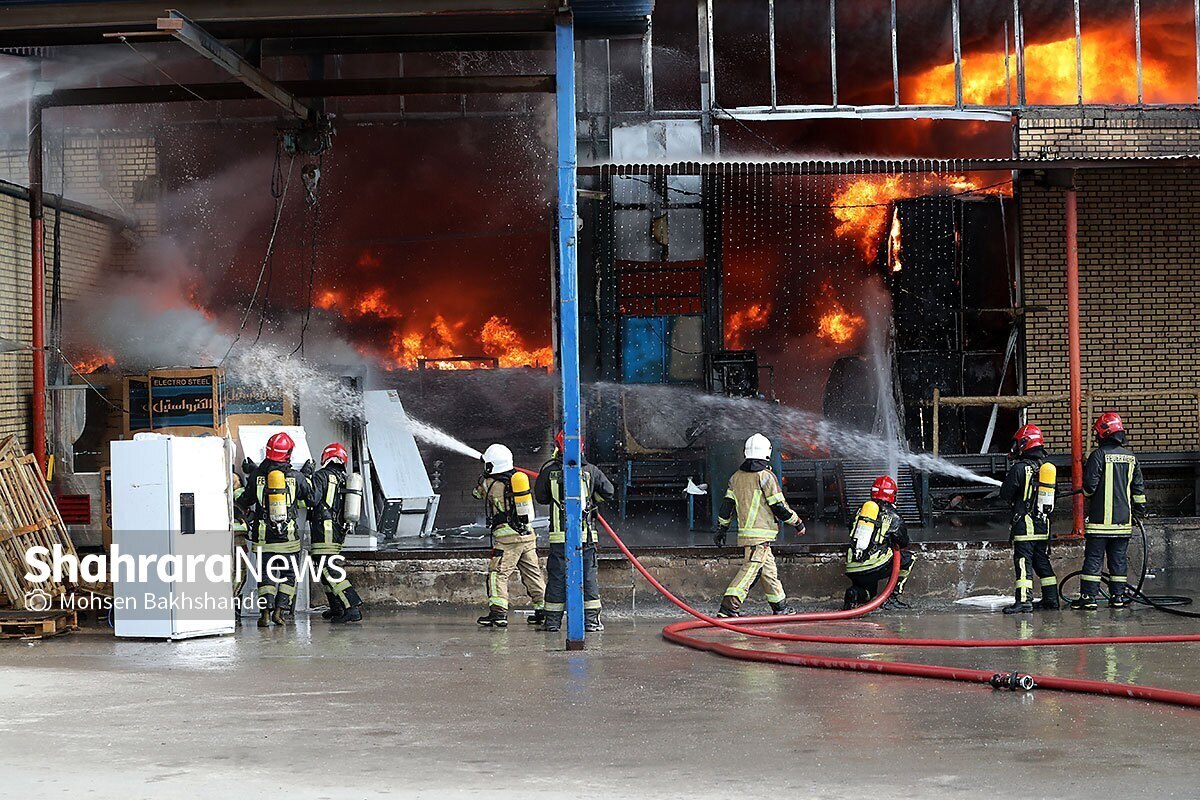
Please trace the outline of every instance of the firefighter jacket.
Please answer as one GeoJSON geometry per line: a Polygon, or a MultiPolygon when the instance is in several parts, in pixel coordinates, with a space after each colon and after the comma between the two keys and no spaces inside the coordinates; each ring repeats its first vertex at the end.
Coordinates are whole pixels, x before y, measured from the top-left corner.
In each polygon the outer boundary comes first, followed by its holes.
{"type": "Polygon", "coordinates": [[[905,523],[891,503],[871,500],[878,506],[879,511],[873,521],[866,513],[867,502],[861,507],[851,529],[851,543],[847,550],[845,572],[849,574],[874,570],[889,563],[893,557],[893,550],[906,547],[911,543],[905,523]],[[853,532],[858,523],[864,520],[870,520],[874,527],[869,545],[861,556],[856,559],[853,532]]]}
{"type": "Polygon", "coordinates": [[[535,541],[536,537],[532,528],[532,519],[526,519],[517,512],[511,483],[513,475],[513,470],[495,475],[482,476],[472,493],[475,498],[484,500],[485,508],[485,521],[492,534],[494,542],[502,544],[519,543],[535,541]]]}
{"type": "Polygon", "coordinates": [[[247,490],[234,502],[242,509],[254,549],[270,553],[294,553],[300,551],[301,543],[297,528],[298,507],[309,500],[309,484],[306,478],[288,463],[266,460],[260,464],[248,478],[247,490]],[[269,519],[267,489],[267,474],[274,470],[283,472],[285,479],[286,505],[286,518],[281,522],[273,522],[269,519]]]}
{"type": "Polygon", "coordinates": [[[1085,526],[1085,536],[1131,536],[1134,517],[1145,514],[1146,500],[1144,482],[1139,462],[1133,452],[1124,445],[1124,436],[1119,434],[1102,441],[1086,460],[1083,473],[1083,492],[1087,500],[1087,520],[1085,526]]]}
{"type": "Polygon", "coordinates": [[[1050,537],[1049,518],[1038,512],[1037,505],[1038,473],[1043,463],[1048,460],[1043,448],[1035,448],[1015,460],[1007,473],[1000,490],[1000,499],[1011,507],[1010,538],[1014,541],[1045,541],[1050,537]]]}
{"type": "Polygon", "coordinates": [[[729,484],[719,515],[719,526],[722,531],[727,530],[736,514],[738,521],[738,544],[744,546],[773,541],[778,537],[780,522],[799,526],[800,517],[786,502],[778,479],[771,470],[768,461],[759,459],[747,459],[730,479],[729,484]]]}
{"type": "MultiPolygon", "coordinates": [[[[534,485],[534,498],[537,503],[551,506],[549,540],[551,544],[566,543],[566,518],[564,496],[564,473],[561,455],[556,453],[555,457],[542,466],[534,485]]],[[[615,494],[615,488],[601,469],[585,462],[581,468],[583,488],[583,522],[582,541],[586,544],[595,544],[598,540],[596,517],[598,503],[611,501],[615,494]]]]}
{"type": "Polygon", "coordinates": [[[343,521],[342,514],[346,488],[346,472],[343,465],[331,461],[328,465],[314,472],[310,478],[310,499],[307,503],[312,555],[328,555],[340,553],[348,531],[343,521]]]}

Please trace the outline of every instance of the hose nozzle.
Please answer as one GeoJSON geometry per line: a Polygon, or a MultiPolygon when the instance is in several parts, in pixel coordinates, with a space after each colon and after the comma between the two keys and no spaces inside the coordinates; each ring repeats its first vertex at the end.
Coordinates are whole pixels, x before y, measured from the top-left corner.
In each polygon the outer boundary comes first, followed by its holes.
{"type": "Polygon", "coordinates": [[[1030,691],[1036,688],[1036,684],[1032,676],[1023,674],[1016,672],[1010,673],[1000,673],[994,674],[990,680],[990,685],[996,689],[1007,689],[1014,692],[1019,690],[1026,691],[1030,691]]]}

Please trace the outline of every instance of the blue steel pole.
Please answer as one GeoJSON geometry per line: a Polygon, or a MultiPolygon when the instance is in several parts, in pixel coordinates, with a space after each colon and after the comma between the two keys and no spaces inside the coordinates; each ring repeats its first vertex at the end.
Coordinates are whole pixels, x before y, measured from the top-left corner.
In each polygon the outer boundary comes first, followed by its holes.
{"type": "Polygon", "coordinates": [[[584,647],[584,624],[582,588],[582,559],[581,394],[580,390],[576,207],[577,189],[576,161],[577,157],[573,18],[568,11],[556,17],[556,101],[558,170],[559,340],[563,406],[564,443],[564,464],[567,568],[566,585],[567,650],[578,650],[584,647]]]}

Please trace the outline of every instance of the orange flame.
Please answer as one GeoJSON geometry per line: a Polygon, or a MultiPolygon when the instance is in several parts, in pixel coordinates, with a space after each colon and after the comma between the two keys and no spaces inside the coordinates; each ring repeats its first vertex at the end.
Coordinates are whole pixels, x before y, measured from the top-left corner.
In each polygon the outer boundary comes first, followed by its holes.
{"type": "Polygon", "coordinates": [[[72,366],[77,373],[85,375],[93,373],[104,367],[115,365],[115,356],[105,353],[98,354],[88,354],[71,360],[72,366]]]}
{"type": "Polygon", "coordinates": [[[772,307],[770,303],[755,303],[747,307],[736,311],[729,315],[726,324],[726,332],[727,344],[730,349],[745,349],[747,345],[747,340],[750,333],[763,329],[768,324],[772,307]]]}
{"type": "Polygon", "coordinates": [[[821,316],[818,326],[818,337],[832,344],[842,346],[846,345],[853,341],[863,326],[864,318],[847,310],[838,301],[833,301],[830,308],[821,316]]]}
{"type": "MultiPolygon", "coordinates": [[[[1089,27],[1086,20],[1082,30],[1081,54],[1084,103],[1136,102],[1136,60],[1132,23],[1118,22],[1089,27]]],[[[1050,42],[1025,45],[1026,102],[1040,104],[1077,104],[1075,40],[1073,36],[1050,42]]],[[[1143,49],[1143,84],[1146,103],[1179,103],[1195,101],[1195,68],[1184,55],[1192,50],[1170,46],[1160,53],[1149,47],[1143,49]]],[[[978,105],[1003,105],[1017,102],[1017,83],[1015,59],[1011,57],[1007,76],[1002,48],[994,51],[969,53],[963,56],[963,102],[978,105]]],[[[920,104],[954,103],[955,89],[954,64],[939,65],[905,80],[905,101],[920,104]]],[[[1167,13],[1153,19],[1143,16],[1143,41],[1173,43],[1178,26],[1185,24],[1190,36],[1192,22],[1190,6],[1177,14],[1167,13]]]]}
{"type": "Polygon", "coordinates": [[[894,273],[902,271],[902,263],[900,259],[901,239],[901,226],[898,208],[894,209],[892,216],[892,223],[888,239],[888,248],[887,255],[889,271],[894,273]]]}

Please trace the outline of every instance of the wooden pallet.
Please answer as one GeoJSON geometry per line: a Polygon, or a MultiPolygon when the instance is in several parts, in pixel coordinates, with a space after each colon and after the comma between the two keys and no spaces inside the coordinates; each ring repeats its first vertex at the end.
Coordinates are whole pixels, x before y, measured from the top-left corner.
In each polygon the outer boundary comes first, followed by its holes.
{"type": "Polygon", "coordinates": [[[74,611],[66,610],[43,612],[6,610],[0,613],[0,639],[40,639],[60,635],[78,629],[77,615],[74,611]]]}

